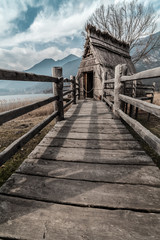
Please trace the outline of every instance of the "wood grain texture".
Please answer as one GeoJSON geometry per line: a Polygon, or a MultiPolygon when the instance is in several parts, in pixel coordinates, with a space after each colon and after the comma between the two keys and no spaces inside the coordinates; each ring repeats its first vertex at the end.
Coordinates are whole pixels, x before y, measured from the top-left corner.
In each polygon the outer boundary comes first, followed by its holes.
{"type": "Polygon", "coordinates": [[[0,193],[6,193],[13,196],[20,196],[24,198],[29,198],[42,201],[49,201],[57,203],[72,204],[77,205],[88,206],[93,206],[106,208],[120,208],[140,210],[146,210],[150,212],[160,212],[160,203],[159,199],[160,195],[160,188],[147,186],[124,184],[115,184],[109,183],[93,182],[78,180],[73,180],[53,178],[20,174],[14,173],[8,180],[0,189],[0,193]]]}
{"type": "Polygon", "coordinates": [[[160,155],[160,139],[149,131],[149,130],[144,127],[138,122],[130,117],[122,111],[120,110],[117,111],[121,118],[129,124],[134,130],[136,132],[142,137],[144,141],[146,141],[149,145],[150,146],[160,155]]]}
{"type": "Polygon", "coordinates": [[[131,97],[120,94],[119,97],[121,100],[132,105],[141,109],[156,116],[160,118],[160,106],[150,103],[143,101],[138,99],[132,98],[131,97]]]}
{"type": "Polygon", "coordinates": [[[160,224],[160,214],[135,212],[126,210],[118,210],[114,211],[105,209],[85,208],[55,204],[39,201],[28,200],[12,197],[0,196],[0,221],[0,237],[4,238],[23,239],[21,240],[30,239],[39,240],[41,239],[54,240],[64,239],[64,235],[66,240],[75,240],[75,235],[77,240],[87,239],[98,240],[106,239],[117,240],[125,239],[126,240],[148,240],[154,237],[154,240],[159,240],[160,230],[159,226],[160,224]]]}
{"type": "Polygon", "coordinates": [[[5,80],[11,80],[15,81],[13,80],[20,81],[28,81],[45,82],[54,82],[56,83],[58,79],[50,76],[43,75],[39,75],[31,73],[22,72],[9,70],[1,69],[0,70],[0,79],[5,80]]]}

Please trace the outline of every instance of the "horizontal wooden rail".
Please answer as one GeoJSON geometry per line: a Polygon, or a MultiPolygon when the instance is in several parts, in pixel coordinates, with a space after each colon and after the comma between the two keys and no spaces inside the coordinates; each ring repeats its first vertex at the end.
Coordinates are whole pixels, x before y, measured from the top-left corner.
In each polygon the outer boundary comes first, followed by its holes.
{"type": "Polygon", "coordinates": [[[115,81],[114,77],[113,79],[109,79],[104,81],[104,84],[113,84],[115,81]]]}
{"type": "Polygon", "coordinates": [[[52,76],[40,75],[30,73],[15,71],[0,69],[0,79],[4,80],[23,81],[28,81],[45,82],[53,82],[57,83],[58,82],[58,78],[50,77],[52,76]]]}
{"type": "Polygon", "coordinates": [[[130,126],[134,129],[135,132],[143,138],[143,140],[147,142],[149,146],[151,146],[160,156],[160,139],[156,136],[153,134],[138,122],[130,117],[121,110],[119,109],[118,108],[117,112],[122,119],[130,126]]]}
{"type": "Polygon", "coordinates": [[[63,91],[63,96],[67,95],[68,94],[73,92],[75,90],[69,90],[64,92],[63,91]]]}
{"type": "Polygon", "coordinates": [[[65,78],[64,77],[63,82],[67,82],[72,83],[72,80],[67,78],[65,78]]]}
{"type": "Polygon", "coordinates": [[[119,95],[120,100],[121,100],[132,105],[141,109],[156,116],[160,118],[160,106],[150,103],[137,99],[127,96],[120,94],[119,95]]]}
{"type": "Polygon", "coordinates": [[[20,116],[25,114],[34,110],[50,103],[56,100],[58,100],[58,96],[53,96],[55,97],[51,97],[47,99],[34,103],[26,106],[14,109],[6,112],[0,113],[0,125],[6,122],[16,118],[20,116]]]}
{"type": "Polygon", "coordinates": [[[114,96],[114,91],[109,89],[104,89],[104,91],[107,95],[112,96],[114,96]]]}
{"type": "Polygon", "coordinates": [[[63,108],[65,109],[67,107],[74,102],[74,99],[71,100],[65,104],[63,108]]]}
{"type": "Polygon", "coordinates": [[[113,103],[109,101],[106,97],[103,97],[103,100],[112,108],[113,107],[113,103]]]}
{"type": "Polygon", "coordinates": [[[160,67],[156,67],[158,68],[151,69],[137,73],[133,75],[129,76],[122,76],[121,78],[121,82],[132,81],[136,80],[140,80],[144,79],[143,80],[147,79],[160,77],[160,67]]]}
{"type": "Polygon", "coordinates": [[[31,139],[39,132],[48,124],[58,115],[58,111],[56,111],[48,117],[42,122],[34,127],[28,132],[18,139],[16,140],[3,151],[0,154],[0,166],[1,166],[12,156],[24,145],[31,139]]]}

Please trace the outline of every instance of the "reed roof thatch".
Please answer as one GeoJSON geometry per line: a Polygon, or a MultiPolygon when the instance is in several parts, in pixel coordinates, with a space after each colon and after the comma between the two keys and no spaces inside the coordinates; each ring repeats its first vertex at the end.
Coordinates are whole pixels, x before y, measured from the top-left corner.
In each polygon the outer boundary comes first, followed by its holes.
{"type": "Polygon", "coordinates": [[[102,32],[91,25],[87,25],[86,30],[87,32],[87,36],[86,41],[84,47],[84,52],[80,68],[81,69],[86,65],[86,61],[92,58],[95,59],[95,62],[100,64],[103,67],[109,68],[114,70],[115,66],[119,64],[127,64],[128,68],[128,73],[132,75],[135,71],[135,69],[133,63],[129,54],[129,44],[123,41],[120,41],[112,36],[106,32],[102,32]]]}

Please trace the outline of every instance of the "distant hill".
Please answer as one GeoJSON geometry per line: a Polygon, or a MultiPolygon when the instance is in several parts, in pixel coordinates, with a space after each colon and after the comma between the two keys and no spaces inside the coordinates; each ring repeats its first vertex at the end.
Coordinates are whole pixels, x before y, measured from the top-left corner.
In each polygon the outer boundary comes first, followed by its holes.
{"type": "MultiPolygon", "coordinates": [[[[54,59],[48,58],[50,59],[45,59],[42,61],[36,64],[29,69],[25,70],[25,72],[51,76],[52,74],[52,70],[51,72],[52,67],[59,66],[63,67],[63,76],[69,79],[70,75],[76,75],[77,73],[81,58],[78,57],[72,54],[71,54],[66,57],[60,60],[55,61],[54,59]]],[[[42,93],[48,91],[53,88],[52,87],[52,83],[45,83],[41,82],[41,83],[36,82],[12,81],[8,81],[0,80],[0,94],[3,95],[19,94],[38,93],[42,93]]]]}
{"type": "MultiPolygon", "coordinates": [[[[160,48],[158,48],[154,50],[150,50],[152,51],[150,52],[148,57],[140,60],[139,62],[135,64],[135,65],[137,72],[139,72],[154,68],[159,67],[160,67],[160,48]]],[[[156,82],[156,90],[159,90],[160,92],[160,78],[156,78],[158,79],[148,79],[143,82],[146,84],[153,84],[151,83],[156,82]]],[[[158,32],[154,34],[154,37],[160,36],[160,32],[158,32]]],[[[148,37],[146,37],[145,39],[144,37],[144,42],[146,41],[148,37]]]]}
{"type": "Polygon", "coordinates": [[[56,61],[50,58],[49,59],[45,59],[42,61],[34,65],[34,66],[27,70],[24,71],[27,72],[38,74],[51,76],[52,74],[51,70],[52,68],[53,67],[58,66],[62,67],[65,64],[71,61],[73,61],[78,59],[80,58],[72,54],[71,54],[66,57],[60,60],[58,60],[56,61]]]}

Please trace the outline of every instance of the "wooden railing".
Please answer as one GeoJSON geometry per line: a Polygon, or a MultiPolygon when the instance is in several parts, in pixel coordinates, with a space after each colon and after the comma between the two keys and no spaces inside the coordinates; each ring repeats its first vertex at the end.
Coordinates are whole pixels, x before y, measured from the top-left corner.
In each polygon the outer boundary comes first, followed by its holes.
{"type": "Polygon", "coordinates": [[[126,70],[126,65],[122,64],[124,65],[120,65],[116,66],[115,71],[115,78],[113,79],[106,80],[104,83],[104,95],[103,99],[110,107],[113,111],[113,112],[118,118],[122,118],[125,122],[133,128],[135,132],[139,134],[149,145],[151,147],[160,155],[160,139],[156,136],[153,134],[136,120],[131,117],[132,116],[131,112],[133,111],[133,107],[138,108],[144,111],[154,115],[159,118],[160,118],[160,106],[150,103],[135,98],[134,93],[132,97],[125,95],[125,84],[129,82],[133,82],[133,86],[132,88],[134,91],[134,87],[135,81],[143,80],[160,77],[160,67],[153,69],[134,74],[134,75],[129,76],[125,76],[122,74],[126,71],[124,71],[124,67],[126,70]],[[127,115],[127,111],[124,112],[125,108],[125,104],[129,104],[130,106],[130,116],[127,115]]]}
{"type": "Polygon", "coordinates": [[[52,72],[52,76],[46,76],[28,73],[14,71],[4,70],[0,70],[0,79],[4,80],[23,81],[51,82],[54,84],[54,96],[44,100],[22,107],[18,108],[8,111],[0,113],[0,125],[4,124],[4,123],[16,118],[52,102],[54,102],[54,112],[49,116],[45,120],[34,127],[25,134],[8,146],[5,150],[0,153],[0,167],[21,148],[25,144],[31,139],[39,132],[48,124],[54,119],[56,118],[57,121],[60,121],[64,119],[64,109],[68,107],[71,103],[76,104],[77,96],[79,99],[80,95],[79,85],[76,81],[76,78],[72,76],[68,79],[62,77],[62,67],[54,67],[52,72]],[[64,87],[66,89],[72,85],[72,89],[67,90],[63,91],[64,82],[68,82],[68,85],[64,87]],[[65,98],[63,97],[71,94],[72,98],[65,98]],[[64,105],[64,101],[68,102],[64,105]]]}

